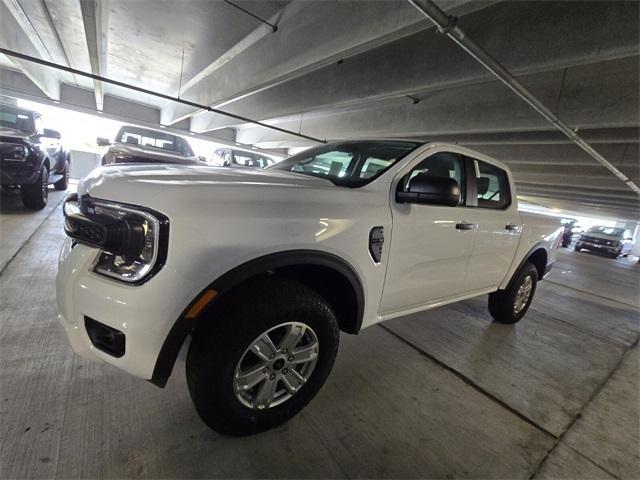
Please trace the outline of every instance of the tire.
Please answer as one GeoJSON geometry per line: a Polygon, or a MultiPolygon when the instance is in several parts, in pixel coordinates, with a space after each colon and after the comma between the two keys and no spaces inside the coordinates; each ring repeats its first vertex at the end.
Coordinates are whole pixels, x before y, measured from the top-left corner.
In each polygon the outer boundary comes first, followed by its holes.
{"type": "MultiPolygon", "coordinates": [[[[189,349],[186,365],[187,385],[197,412],[206,425],[220,433],[230,435],[249,435],[270,429],[284,423],[302,410],[313,398],[324,383],[334,364],[339,342],[339,330],[335,314],[326,300],[313,290],[297,282],[273,277],[255,281],[229,294],[215,310],[214,314],[202,321],[209,323],[197,329],[189,349]],[[306,381],[293,393],[285,388],[284,375],[288,369],[306,368],[310,364],[295,365],[287,363],[278,366],[278,362],[294,359],[290,352],[284,356],[284,336],[291,325],[306,326],[303,340],[313,333],[317,342],[317,354],[306,381]],[[275,360],[260,359],[250,349],[266,332],[278,351],[275,360]],[[258,372],[262,380],[249,390],[241,390],[236,383],[236,373],[243,374],[245,361],[251,361],[246,370],[258,372]],[[261,402],[259,392],[268,385],[276,385],[276,394],[284,391],[290,398],[261,402]]],[[[294,353],[304,347],[290,348],[294,353]]],[[[297,376],[306,375],[301,369],[297,376]]],[[[311,339],[307,345],[314,345],[311,339]]]]}
{"type": "Polygon", "coordinates": [[[46,206],[48,199],[48,171],[47,166],[43,165],[37,180],[34,184],[22,185],[21,190],[22,200],[25,207],[36,210],[41,210],[46,206]]]}
{"type": "Polygon", "coordinates": [[[513,279],[507,289],[498,291],[490,294],[488,306],[491,314],[496,322],[507,324],[513,324],[522,319],[528,310],[534,296],[538,279],[538,273],[536,268],[531,262],[526,262],[513,279]],[[524,303],[515,303],[523,298],[519,294],[527,290],[528,285],[530,280],[529,292],[524,303]]]}
{"type": "Polygon", "coordinates": [[[581,247],[580,247],[576,245],[574,248],[575,253],[576,252],[580,252],[581,251],[581,247]]]}
{"type": "Polygon", "coordinates": [[[65,167],[63,173],[63,178],[54,183],[54,186],[55,190],[59,191],[63,191],[67,189],[68,187],[69,178],[70,172],[70,165],[68,161],[68,159],[65,163],[65,167]]]}

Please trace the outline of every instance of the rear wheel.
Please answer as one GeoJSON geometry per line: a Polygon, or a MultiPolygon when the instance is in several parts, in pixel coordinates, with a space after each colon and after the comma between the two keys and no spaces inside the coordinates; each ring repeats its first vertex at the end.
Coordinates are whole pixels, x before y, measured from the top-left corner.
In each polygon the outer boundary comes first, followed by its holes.
{"type": "Polygon", "coordinates": [[[189,349],[186,368],[189,391],[199,416],[211,428],[223,434],[244,435],[260,432],[278,426],[294,416],[311,401],[325,381],[333,366],[339,342],[339,332],[335,315],[328,303],[313,290],[299,283],[283,279],[272,278],[257,281],[230,295],[211,317],[202,321],[211,322],[197,330],[189,349]]]}
{"type": "Polygon", "coordinates": [[[536,267],[528,261],[520,270],[507,289],[503,290],[499,290],[489,295],[489,310],[494,319],[499,323],[512,324],[518,322],[526,313],[532,301],[537,285],[538,275],[536,267]]]}
{"type": "Polygon", "coordinates": [[[23,203],[27,208],[39,210],[44,208],[46,206],[48,199],[48,169],[44,164],[41,169],[37,180],[34,184],[24,185],[21,186],[21,194],[23,203]]]}

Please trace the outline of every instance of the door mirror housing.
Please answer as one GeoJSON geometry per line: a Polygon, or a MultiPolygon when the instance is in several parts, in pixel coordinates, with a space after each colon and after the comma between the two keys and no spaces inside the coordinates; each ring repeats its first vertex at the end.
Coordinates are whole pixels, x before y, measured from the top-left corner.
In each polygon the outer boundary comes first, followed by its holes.
{"type": "Polygon", "coordinates": [[[408,181],[404,180],[399,183],[396,195],[396,201],[399,203],[410,203],[449,206],[458,206],[461,199],[460,187],[455,179],[450,178],[430,176],[428,173],[421,173],[410,179],[408,181]]]}
{"type": "Polygon", "coordinates": [[[100,137],[98,137],[97,140],[97,145],[100,146],[108,146],[110,145],[110,141],[108,139],[100,137]]]}
{"type": "Polygon", "coordinates": [[[61,139],[61,135],[58,131],[51,129],[45,128],[43,131],[42,137],[50,138],[59,140],[61,139]]]}

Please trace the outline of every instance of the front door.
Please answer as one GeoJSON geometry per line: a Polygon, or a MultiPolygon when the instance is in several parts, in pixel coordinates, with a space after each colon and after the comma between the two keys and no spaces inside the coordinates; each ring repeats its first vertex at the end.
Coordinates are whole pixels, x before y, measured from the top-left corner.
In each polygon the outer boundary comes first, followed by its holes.
{"type": "MultiPolygon", "coordinates": [[[[398,176],[401,182],[408,182],[419,173],[456,179],[461,189],[462,197],[461,206],[454,207],[434,205],[399,203],[395,202],[395,195],[391,195],[391,206],[393,223],[388,264],[381,305],[381,315],[388,315],[433,303],[463,294],[466,281],[467,263],[471,255],[476,231],[465,216],[468,209],[464,207],[465,185],[465,161],[463,156],[448,152],[436,152],[409,164],[398,176]]],[[[392,188],[397,188],[394,181],[392,188]]]]}

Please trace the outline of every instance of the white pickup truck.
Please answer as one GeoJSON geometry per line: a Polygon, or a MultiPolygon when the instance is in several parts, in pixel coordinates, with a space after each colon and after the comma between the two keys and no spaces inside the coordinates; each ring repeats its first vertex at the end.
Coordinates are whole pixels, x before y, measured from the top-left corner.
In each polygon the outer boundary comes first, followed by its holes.
{"type": "Polygon", "coordinates": [[[519,213],[510,171],[501,163],[459,146],[398,140],[390,141],[340,141],[313,148],[264,170],[175,165],[117,166],[98,168],[64,204],[66,239],[60,255],[57,282],[59,318],[77,354],[108,363],[162,387],[166,384],[183,343],[191,336],[186,362],[187,385],[198,413],[206,424],[221,433],[243,435],[271,428],[294,416],[313,398],[327,378],[336,357],[340,331],[352,334],[381,321],[489,293],[489,310],[497,322],[516,323],[527,312],[538,282],[552,266],[563,227],[551,218],[519,213]]]}

